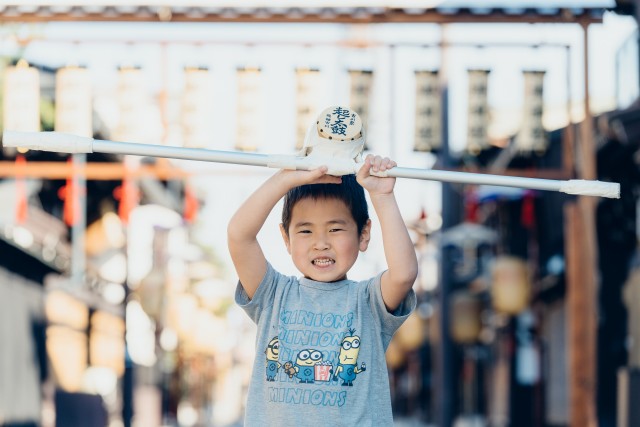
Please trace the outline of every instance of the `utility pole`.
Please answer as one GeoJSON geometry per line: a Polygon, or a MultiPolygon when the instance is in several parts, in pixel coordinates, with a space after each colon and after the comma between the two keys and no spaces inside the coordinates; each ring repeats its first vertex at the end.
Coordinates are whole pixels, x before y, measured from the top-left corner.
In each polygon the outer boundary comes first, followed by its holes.
{"type": "MultiPolygon", "coordinates": [[[[452,269],[450,257],[446,256],[444,249],[441,242],[440,251],[438,295],[439,315],[439,337],[438,350],[436,356],[436,406],[435,410],[438,427],[452,427],[454,414],[454,404],[457,379],[454,374],[453,363],[453,345],[450,334],[450,300],[452,277],[452,269]]],[[[440,77],[442,106],[441,126],[442,132],[442,148],[439,158],[443,169],[451,168],[454,164],[449,151],[449,118],[448,109],[449,105],[448,78],[448,49],[446,41],[447,26],[442,24],[440,77]]],[[[442,233],[459,223],[460,209],[460,201],[451,183],[442,183],[442,233]]]]}

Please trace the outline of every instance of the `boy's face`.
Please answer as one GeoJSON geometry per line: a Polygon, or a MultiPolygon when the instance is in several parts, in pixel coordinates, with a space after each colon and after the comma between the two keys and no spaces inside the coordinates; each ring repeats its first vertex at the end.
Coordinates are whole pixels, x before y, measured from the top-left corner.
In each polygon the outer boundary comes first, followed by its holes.
{"type": "Polygon", "coordinates": [[[281,224],[281,231],[288,251],[291,255],[295,265],[304,276],[316,281],[331,282],[345,279],[347,273],[356,261],[359,251],[366,251],[370,237],[370,220],[365,226],[361,234],[358,233],[357,225],[349,209],[343,201],[331,198],[315,200],[308,198],[297,201],[292,210],[288,236],[281,224]]]}

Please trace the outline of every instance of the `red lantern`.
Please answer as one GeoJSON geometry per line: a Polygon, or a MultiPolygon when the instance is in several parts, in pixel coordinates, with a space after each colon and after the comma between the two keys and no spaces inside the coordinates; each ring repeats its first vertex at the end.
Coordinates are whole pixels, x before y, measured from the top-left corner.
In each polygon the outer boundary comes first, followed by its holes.
{"type": "MultiPolygon", "coordinates": [[[[16,223],[21,224],[25,222],[27,218],[28,207],[27,192],[24,178],[20,172],[16,178],[16,223]]],[[[16,165],[19,171],[26,166],[26,158],[22,155],[17,155],[16,160],[16,165]]]]}

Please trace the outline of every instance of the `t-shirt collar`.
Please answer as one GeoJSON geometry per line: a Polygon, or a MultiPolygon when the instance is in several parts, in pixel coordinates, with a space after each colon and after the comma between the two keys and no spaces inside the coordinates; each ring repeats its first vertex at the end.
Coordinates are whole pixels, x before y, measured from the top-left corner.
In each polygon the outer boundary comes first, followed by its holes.
{"type": "Polygon", "coordinates": [[[325,290],[334,290],[342,287],[347,285],[351,282],[349,279],[345,279],[333,282],[323,282],[317,281],[304,277],[300,277],[299,281],[302,286],[318,289],[325,290]]]}

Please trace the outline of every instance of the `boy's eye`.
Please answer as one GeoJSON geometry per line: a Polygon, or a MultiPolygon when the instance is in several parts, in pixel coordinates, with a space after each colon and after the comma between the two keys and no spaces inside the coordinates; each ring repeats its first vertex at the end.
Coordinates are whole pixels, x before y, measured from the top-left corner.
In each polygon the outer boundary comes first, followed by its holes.
{"type": "Polygon", "coordinates": [[[334,229],[330,229],[330,232],[334,232],[343,231],[343,229],[335,228],[334,229]]]}
{"type": "Polygon", "coordinates": [[[298,233],[305,233],[307,234],[312,232],[309,230],[299,230],[298,233]]]}

